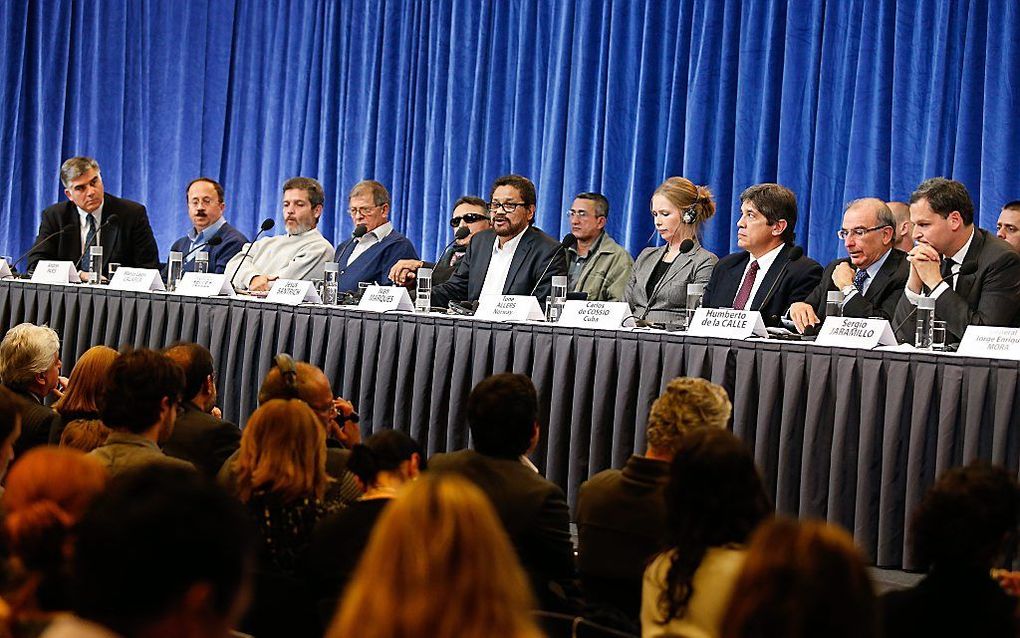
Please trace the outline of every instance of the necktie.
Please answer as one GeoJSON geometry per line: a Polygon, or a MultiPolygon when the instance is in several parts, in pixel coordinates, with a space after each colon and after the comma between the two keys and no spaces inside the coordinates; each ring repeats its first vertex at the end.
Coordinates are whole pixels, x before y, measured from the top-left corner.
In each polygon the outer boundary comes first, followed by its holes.
{"type": "Polygon", "coordinates": [[[955,289],[954,281],[951,276],[953,273],[953,266],[957,264],[952,258],[943,258],[940,270],[941,277],[946,278],[947,283],[951,289],[955,289]]]}
{"type": "Polygon", "coordinates": [[[756,260],[751,262],[749,266],[739,289],[734,300],[734,309],[740,310],[744,310],[749,300],[759,266],[756,260]]]}
{"type": "Polygon", "coordinates": [[[83,252],[78,265],[78,269],[82,271],[87,270],[88,266],[89,249],[94,244],[96,236],[96,224],[95,217],[91,214],[87,214],[88,230],[83,248],[83,252]]]}
{"type": "Polygon", "coordinates": [[[866,269],[861,269],[856,272],[853,280],[853,284],[862,295],[864,292],[864,287],[865,283],[869,277],[869,275],[866,269]]]}

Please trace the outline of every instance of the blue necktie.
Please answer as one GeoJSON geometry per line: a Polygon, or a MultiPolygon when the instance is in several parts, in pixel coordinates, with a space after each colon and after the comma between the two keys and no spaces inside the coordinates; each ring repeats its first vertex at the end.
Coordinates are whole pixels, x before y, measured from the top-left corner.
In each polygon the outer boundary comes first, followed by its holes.
{"type": "Polygon", "coordinates": [[[88,264],[89,250],[95,241],[96,235],[96,224],[94,216],[91,214],[87,214],[88,226],[88,231],[86,237],[82,255],[78,265],[78,270],[83,271],[87,270],[88,264]]]}
{"type": "Polygon", "coordinates": [[[870,277],[866,269],[861,269],[856,272],[853,280],[853,284],[862,295],[864,292],[864,287],[866,280],[870,277]]]}

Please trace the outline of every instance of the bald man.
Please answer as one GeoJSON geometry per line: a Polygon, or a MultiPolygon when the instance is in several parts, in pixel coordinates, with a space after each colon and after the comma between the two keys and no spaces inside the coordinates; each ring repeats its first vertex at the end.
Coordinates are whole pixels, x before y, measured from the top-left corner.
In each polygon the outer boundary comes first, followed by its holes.
{"type": "Polygon", "coordinates": [[[895,218],[895,227],[893,247],[905,252],[909,252],[913,247],[913,225],[910,218],[909,206],[903,202],[894,201],[886,203],[895,218]]]}

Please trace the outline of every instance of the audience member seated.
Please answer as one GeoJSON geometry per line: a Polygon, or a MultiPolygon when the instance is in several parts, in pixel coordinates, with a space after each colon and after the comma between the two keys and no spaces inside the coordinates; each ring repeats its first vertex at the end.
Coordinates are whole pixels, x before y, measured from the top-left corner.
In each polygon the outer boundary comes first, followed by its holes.
{"type": "Polygon", "coordinates": [[[664,493],[669,477],[669,465],[682,438],[688,432],[701,427],[725,428],[731,413],[731,403],[723,387],[699,378],[680,377],[670,381],[665,392],[652,404],[647,423],[647,448],[644,456],[633,454],[622,470],[610,469],[597,474],[581,485],[575,516],[578,535],[578,569],[587,603],[598,607],[618,609],[636,623],[640,612],[642,577],[649,560],[662,549],[661,541],[666,519],[664,493]]]}
{"type": "Polygon", "coordinates": [[[1006,593],[992,577],[989,571],[1006,555],[1015,556],[1020,494],[1014,473],[1003,468],[975,463],[949,470],[930,489],[913,515],[910,532],[916,557],[930,569],[928,573],[914,588],[886,593],[881,599],[886,635],[901,638],[937,636],[979,636],[983,638],[1014,637],[1018,635],[1018,599],[1006,593]]]}
{"type": "Polygon", "coordinates": [[[326,517],[316,526],[304,561],[312,588],[319,600],[319,609],[326,626],[334,611],[338,598],[363,553],[378,518],[404,485],[418,478],[420,470],[424,469],[424,458],[420,445],[406,434],[398,430],[384,430],[374,434],[362,445],[356,445],[352,451],[348,466],[365,488],[364,495],[344,510],[326,517]]]}
{"type": "Polygon", "coordinates": [[[75,616],[59,619],[43,634],[44,638],[153,638],[163,636],[181,638],[227,638],[247,604],[255,541],[251,525],[237,503],[193,470],[161,465],[151,465],[115,478],[104,493],[100,494],[80,521],[72,564],[71,595],[75,616]]]}
{"type": "Polygon", "coordinates": [[[179,409],[172,434],[162,446],[166,454],[191,462],[199,471],[214,479],[224,462],[238,449],[241,433],[237,425],[216,417],[212,413],[218,397],[212,356],[208,349],[198,343],[177,343],[166,349],[164,353],[184,371],[184,400],[179,409]]]}
{"type": "Polygon", "coordinates": [[[165,455],[159,446],[169,437],[173,430],[177,407],[185,379],[178,365],[163,354],[148,349],[138,349],[120,355],[111,365],[100,402],[100,412],[103,423],[113,430],[104,444],[89,453],[104,464],[112,476],[140,466],[155,464],[195,469],[190,463],[165,455]]]}
{"type": "Polygon", "coordinates": [[[798,522],[787,518],[764,523],[752,537],[742,572],[736,582],[722,625],[722,638],[875,638],[879,635],[874,592],[864,560],[850,536],[840,528],[821,522],[798,522]]]}
{"type": "Polygon", "coordinates": [[[636,317],[652,322],[666,323],[680,321],[686,309],[686,293],[688,284],[707,284],[718,260],[717,256],[700,245],[699,238],[701,227],[715,214],[715,205],[709,187],[696,185],[684,177],[670,177],[657,188],[650,201],[651,214],[657,231],[665,246],[646,248],[639,254],[622,299],[630,304],[636,317]],[[692,240],[693,246],[684,252],[679,251],[685,240],[692,240]]]}
{"type": "Polygon", "coordinates": [[[528,615],[533,602],[528,583],[502,526],[484,494],[467,481],[451,475],[425,475],[410,485],[383,513],[346,591],[327,638],[392,638],[398,636],[419,636],[431,638],[537,638],[541,635],[528,615]]]}
{"type": "Polygon", "coordinates": [[[666,489],[667,522],[665,552],[657,556],[645,571],[641,607],[642,637],[691,636],[718,637],[725,608],[745,558],[745,545],[753,530],[770,515],[770,505],[750,452],[730,431],[713,428],[700,428],[685,434],[681,439],[670,467],[670,480],[666,489]]]}
{"type": "Polygon", "coordinates": [[[54,419],[49,432],[48,440],[49,444],[58,444],[65,427],[74,420],[83,419],[99,419],[98,403],[110,367],[118,355],[117,351],[107,346],[97,345],[86,350],[75,364],[62,397],[52,405],[58,416],[54,419]]]}
{"type": "Polygon", "coordinates": [[[59,396],[58,384],[61,380],[59,375],[61,367],[59,339],[55,331],[46,326],[39,326],[29,323],[22,323],[10,329],[0,343],[0,382],[24,400],[26,404],[22,410],[21,434],[15,444],[14,453],[18,456],[33,447],[47,443],[51,426],[57,414],[43,403],[51,394],[59,396]]]}
{"type": "Polygon", "coordinates": [[[797,202],[793,192],[778,184],[766,183],[751,186],[741,193],[741,213],[737,223],[737,244],[742,250],[720,259],[705,290],[703,306],[709,308],[728,308],[760,312],[766,325],[778,326],[792,304],[804,300],[821,280],[822,268],[817,262],[805,256],[792,259],[800,249],[794,245],[797,216],[797,202]]]}
{"type": "Polygon", "coordinates": [[[21,432],[22,412],[25,405],[20,398],[4,386],[0,384],[0,498],[4,490],[2,483],[9,465],[14,457],[14,445],[21,432]]]}
{"type": "Polygon", "coordinates": [[[38,635],[53,619],[56,614],[70,610],[68,557],[73,544],[73,530],[90,503],[103,489],[107,481],[107,473],[99,462],[76,450],[67,450],[49,446],[40,446],[27,452],[11,468],[2,502],[5,514],[3,520],[3,539],[10,556],[3,585],[3,599],[12,605],[12,633],[17,636],[38,635]]]}
{"type": "Polygon", "coordinates": [[[491,376],[476,385],[469,395],[466,406],[466,414],[475,449],[436,455],[430,461],[430,470],[455,472],[462,475],[480,487],[491,500],[506,529],[543,608],[555,611],[559,604],[549,585],[571,579],[574,573],[569,527],[569,512],[563,492],[557,485],[540,476],[525,456],[534,450],[539,440],[538,405],[536,390],[531,380],[526,375],[504,373],[491,376]]]}
{"type": "Polygon", "coordinates": [[[416,275],[419,268],[432,268],[432,285],[438,285],[448,280],[465,254],[472,237],[483,230],[489,230],[492,226],[485,201],[479,197],[469,196],[462,196],[455,202],[450,222],[455,234],[453,245],[449,247],[436,263],[428,262],[416,259],[401,259],[390,268],[389,279],[399,285],[414,287],[416,275]],[[460,232],[467,233],[462,237],[458,236],[460,232]],[[463,227],[466,231],[460,231],[463,227]]]}
{"type": "Polygon", "coordinates": [[[76,419],[69,423],[61,435],[59,446],[89,452],[104,445],[112,431],[99,419],[76,419]]]}

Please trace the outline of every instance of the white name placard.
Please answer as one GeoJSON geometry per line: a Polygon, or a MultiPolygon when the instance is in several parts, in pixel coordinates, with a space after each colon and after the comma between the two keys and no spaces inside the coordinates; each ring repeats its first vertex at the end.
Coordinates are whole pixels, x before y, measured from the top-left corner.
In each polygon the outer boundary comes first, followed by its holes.
{"type": "Polygon", "coordinates": [[[77,270],[72,261],[39,260],[30,280],[35,283],[63,284],[70,283],[80,283],[80,278],[77,270]]]}
{"type": "Polygon", "coordinates": [[[161,291],[165,289],[159,271],[155,269],[134,268],[121,266],[116,271],[109,285],[110,289],[117,290],[147,292],[148,291],[161,291]]]}
{"type": "Polygon", "coordinates": [[[558,324],[567,327],[609,329],[617,329],[628,324],[633,325],[634,321],[629,303],[614,302],[567,300],[564,306],[558,324]]]}
{"type": "Polygon", "coordinates": [[[497,321],[519,321],[534,320],[539,321],[544,320],[545,316],[535,297],[524,295],[487,295],[480,298],[478,307],[473,317],[497,321]]]}
{"type": "Polygon", "coordinates": [[[1016,328],[981,326],[970,326],[966,329],[956,354],[976,357],[1020,360],[1020,329],[1016,328]]]}
{"type": "Polygon", "coordinates": [[[894,346],[898,343],[888,321],[883,319],[875,319],[844,317],[827,317],[824,322],[815,340],[815,344],[834,347],[872,349],[878,346],[894,346]]]}
{"type": "Polygon", "coordinates": [[[413,312],[414,307],[406,288],[399,286],[389,286],[371,285],[365,291],[358,304],[358,309],[377,312],[397,311],[395,310],[413,312]]]}
{"type": "Polygon", "coordinates": [[[12,271],[9,265],[5,259],[0,259],[0,278],[8,278],[14,276],[12,271]]]}
{"type": "Polygon", "coordinates": [[[714,337],[733,339],[745,339],[753,336],[767,337],[768,333],[762,319],[760,312],[728,309],[699,308],[692,318],[686,334],[693,336],[714,337]]]}
{"type": "Polygon", "coordinates": [[[175,292],[181,295],[200,297],[211,297],[221,295],[233,297],[235,293],[233,288],[227,281],[225,274],[208,273],[186,272],[176,287],[175,292]]]}
{"type": "Polygon", "coordinates": [[[304,280],[277,279],[273,283],[272,287],[265,301],[291,305],[297,305],[305,302],[314,303],[321,303],[321,299],[312,282],[304,280]]]}

